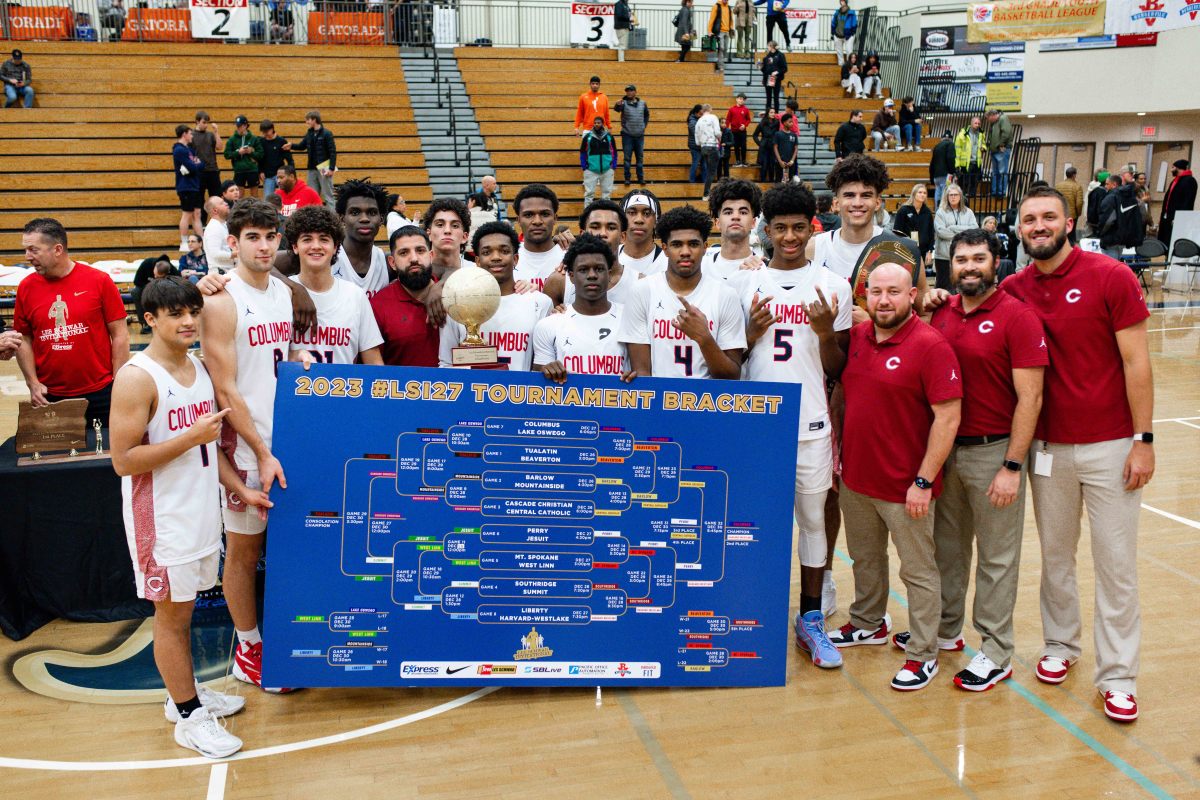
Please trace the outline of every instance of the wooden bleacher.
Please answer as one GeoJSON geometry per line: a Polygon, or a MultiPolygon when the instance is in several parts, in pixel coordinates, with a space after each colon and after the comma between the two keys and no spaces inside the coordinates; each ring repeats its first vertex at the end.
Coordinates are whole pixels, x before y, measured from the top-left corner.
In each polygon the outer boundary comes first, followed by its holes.
{"type": "MultiPolygon", "coordinates": [[[[280,135],[296,142],[306,129],[304,113],[317,108],[338,141],[338,181],[367,176],[404,196],[412,206],[431,200],[428,179],[400,61],[393,49],[385,47],[122,43],[22,43],[22,47],[34,71],[35,109],[8,109],[0,118],[0,264],[20,262],[20,229],[29,218],[44,215],[58,217],[69,230],[72,253],[81,260],[138,259],[164,252],[177,254],[179,213],[170,153],[176,124],[192,123],[197,110],[206,110],[219,125],[222,137],[234,133],[233,118],[243,113],[250,118],[253,134],[262,118],[272,118],[280,135]]],[[[233,177],[227,161],[219,154],[223,178],[233,177]]],[[[297,168],[303,173],[308,155],[296,153],[297,168]]]]}

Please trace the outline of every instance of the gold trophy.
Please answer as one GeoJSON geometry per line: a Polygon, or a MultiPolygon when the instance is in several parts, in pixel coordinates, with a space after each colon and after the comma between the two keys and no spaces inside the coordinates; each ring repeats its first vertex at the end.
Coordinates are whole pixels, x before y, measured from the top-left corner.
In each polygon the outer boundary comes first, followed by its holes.
{"type": "Polygon", "coordinates": [[[83,461],[109,457],[102,447],[102,436],[98,420],[95,424],[97,445],[94,453],[83,453],[86,443],[86,414],[88,403],[87,399],[75,398],[35,408],[28,400],[19,404],[15,449],[19,456],[17,466],[26,466],[61,462],[66,460],[83,461]]]}
{"type": "Polygon", "coordinates": [[[456,367],[468,367],[476,369],[507,369],[507,365],[499,363],[497,348],[485,343],[480,333],[480,327],[494,315],[499,306],[501,295],[498,283],[490,272],[475,266],[464,266],[452,274],[442,286],[442,301],[448,315],[467,329],[467,334],[460,344],[452,349],[452,365],[456,367]]]}

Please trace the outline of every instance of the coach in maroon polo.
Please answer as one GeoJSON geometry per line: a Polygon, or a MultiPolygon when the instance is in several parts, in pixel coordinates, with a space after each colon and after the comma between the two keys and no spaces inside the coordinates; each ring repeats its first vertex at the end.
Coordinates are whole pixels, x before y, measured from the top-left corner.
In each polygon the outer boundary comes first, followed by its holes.
{"type": "Polygon", "coordinates": [[[418,226],[410,225],[395,230],[390,239],[389,266],[398,273],[398,278],[371,297],[371,306],[384,340],[381,350],[385,365],[392,366],[416,366],[437,367],[440,336],[438,327],[430,324],[426,304],[433,280],[430,243],[426,232],[418,226]]]}

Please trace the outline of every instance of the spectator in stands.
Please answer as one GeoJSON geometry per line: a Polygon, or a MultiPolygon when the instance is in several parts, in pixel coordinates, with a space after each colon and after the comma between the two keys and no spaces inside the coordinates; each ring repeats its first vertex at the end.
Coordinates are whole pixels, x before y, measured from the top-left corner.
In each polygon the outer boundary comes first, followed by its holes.
{"type": "Polygon", "coordinates": [[[226,180],[221,183],[220,190],[220,195],[226,202],[230,208],[242,198],[243,194],[241,189],[234,180],[226,180]]]}
{"type": "Polygon", "coordinates": [[[98,0],[101,26],[109,31],[108,36],[108,41],[118,41],[125,26],[126,11],[123,0],[98,0]]]}
{"type": "Polygon", "coordinates": [[[412,224],[419,224],[418,220],[410,220],[407,216],[407,207],[404,198],[398,194],[389,194],[387,203],[386,228],[389,242],[393,233],[402,227],[412,224]]]}
{"type": "Polygon", "coordinates": [[[23,101],[24,108],[32,108],[35,92],[31,84],[32,80],[30,64],[23,59],[23,52],[19,49],[13,49],[11,53],[11,58],[5,61],[0,67],[0,77],[3,81],[5,93],[5,108],[17,104],[18,100],[23,101]]]}
{"type": "Polygon", "coordinates": [[[841,85],[849,94],[858,99],[866,98],[862,81],[861,70],[857,53],[850,52],[841,66],[841,85]]]}
{"type": "Polygon", "coordinates": [[[225,158],[231,161],[234,173],[234,181],[243,191],[246,196],[256,196],[260,185],[260,163],[263,157],[263,147],[260,139],[249,132],[250,124],[248,118],[242,114],[235,118],[235,133],[226,140],[224,151],[225,158]]]}
{"type": "Polygon", "coordinates": [[[179,199],[181,213],[179,228],[181,239],[179,252],[187,252],[187,239],[189,231],[194,230],[197,234],[201,234],[200,210],[203,202],[200,190],[200,175],[203,169],[203,163],[191,149],[192,131],[188,125],[178,125],[175,130],[177,137],[172,153],[176,192],[179,199]]]}
{"type": "Polygon", "coordinates": [[[817,198],[817,219],[821,224],[823,232],[829,232],[838,229],[841,225],[840,215],[832,209],[833,203],[833,194],[823,192],[817,198]]]}
{"type": "Polygon", "coordinates": [[[797,163],[799,144],[799,139],[792,126],[793,117],[790,112],[784,114],[780,121],[780,129],[775,133],[773,147],[775,160],[778,167],[779,180],[786,182],[795,179],[797,172],[797,163]]]}
{"type": "Polygon", "coordinates": [[[624,177],[624,185],[629,187],[631,179],[631,162],[636,156],[636,170],[639,185],[645,186],[644,163],[644,142],[650,116],[647,104],[637,94],[637,87],[631,84],[625,87],[625,96],[615,104],[614,109],[621,114],[621,131],[624,177]]]}
{"type": "Polygon", "coordinates": [[[866,127],[862,124],[863,114],[862,110],[853,110],[848,121],[840,125],[835,135],[835,156],[838,161],[853,153],[863,153],[865,149],[865,141],[867,137],[866,127]]]}
{"type": "Polygon", "coordinates": [[[1190,163],[1182,158],[1173,163],[1171,171],[1172,180],[1164,196],[1158,231],[1158,239],[1170,248],[1174,217],[1177,212],[1194,210],[1197,194],[1197,181],[1189,167],[1190,163]]]}
{"type": "MultiPolygon", "coordinates": [[[[782,34],[782,40],[786,48],[790,53],[790,35],[787,25],[785,12],[790,0],[754,0],[754,6],[767,4],[767,19],[766,36],[768,40],[774,39],[774,33],[777,28],[782,34]]],[[[776,104],[775,110],[778,111],[778,105],[776,104]]]]}
{"type": "Polygon", "coordinates": [[[882,98],[881,67],[878,55],[872,52],[868,54],[861,70],[864,92],[869,97],[882,98]]]}
{"type": "Polygon", "coordinates": [[[752,120],[751,110],[746,105],[746,97],[745,93],[739,93],[735,100],[735,105],[729,108],[725,118],[726,124],[732,135],[733,143],[733,162],[736,167],[747,167],[747,140],[748,130],[752,120]]]}
{"type": "Polygon", "coordinates": [[[693,15],[693,0],[681,0],[680,8],[677,12],[672,21],[675,28],[674,40],[680,47],[680,54],[676,63],[685,61],[687,55],[691,48],[695,35],[693,15]]]}
{"type": "Polygon", "coordinates": [[[691,108],[687,118],[688,140],[688,147],[691,158],[691,164],[689,170],[689,182],[694,183],[701,182],[703,168],[700,151],[695,139],[695,128],[701,114],[702,105],[698,103],[691,108]]]}
{"type": "Polygon", "coordinates": [[[468,232],[468,242],[473,236],[475,231],[484,224],[497,221],[496,216],[497,210],[488,195],[481,191],[469,195],[467,201],[468,212],[470,217],[470,224],[468,232]]]}
{"type": "Polygon", "coordinates": [[[722,178],[729,177],[731,160],[735,142],[732,131],[729,127],[726,119],[720,117],[721,141],[719,153],[718,179],[722,178]]]}
{"type": "Polygon", "coordinates": [[[1093,181],[1089,183],[1084,203],[1084,215],[1087,226],[1086,237],[1094,236],[1098,228],[1098,222],[1099,206],[1107,192],[1106,183],[1110,172],[1102,169],[1097,172],[1093,181]]]}
{"type": "Polygon", "coordinates": [[[575,130],[577,135],[583,136],[590,130],[595,118],[600,117],[606,130],[611,130],[609,103],[607,95],[601,91],[601,80],[599,76],[592,76],[589,81],[589,90],[580,95],[575,116],[575,130]]]}
{"type": "MultiPolygon", "coordinates": [[[[1077,171],[1074,166],[1068,166],[1065,171],[1065,177],[1054,186],[1055,190],[1062,194],[1067,204],[1067,215],[1077,226],[1082,212],[1084,197],[1083,188],[1076,179],[1077,171]]],[[[1068,233],[1068,238],[1073,246],[1076,242],[1076,231],[1073,227],[1068,233]]]]}
{"type": "Polygon", "coordinates": [[[142,293],[152,280],[170,275],[177,275],[181,274],[172,264],[168,255],[164,253],[157,257],[150,257],[143,259],[135,272],[131,294],[135,309],[135,316],[140,326],[140,333],[146,335],[151,333],[151,327],[145,323],[144,309],[141,300],[142,293]]]}
{"type": "Polygon", "coordinates": [[[706,103],[701,106],[701,115],[696,124],[695,131],[696,144],[700,148],[703,165],[704,179],[703,199],[707,200],[712,182],[716,180],[718,165],[721,136],[720,124],[716,116],[712,112],[712,106],[706,103]]]}
{"type": "Polygon", "coordinates": [[[66,230],[56,219],[36,218],[25,224],[22,237],[25,259],[35,271],[18,285],[13,314],[13,328],[23,336],[16,358],[30,392],[31,405],[38,408],[63,399],[84,398],[88,403],[86,414],[89,427],[96,419],[107,428],[113,375],[129,358],[129,337],[124,303],[110,275],[70,259],[66,230]]]}
{"type": "Polygon", "coordinates": [[[633,23],[633,13],[627,0],[618,0],[614,5],[614,28],[616,36],[618,61],[622,63],[625,59],[625,52],[628,48],[629,33],[633,23]]]}
{"type": "Polygon", "coordinates": [[[1009,246],[1009,238],[1005,233],[998,231],[998,222],[995,216],[987,216],[982,220],[981,228],[996,237],[1000,244],[1001,254],[1007,254],[1009,246]]]}
{"type": "Polygon", "coordinates": [[[775,40],[770,40],[767,44],[767,50],[762,59],[760,67],[763,77],[762,81],[765,88],[767,101],[767,110],[773,110],[778,113],[780,109],[780,96],[788,66],[784,54],[779,51],[775,40]]]}
{"type": "Polygon", "coordinates": [[[268,119],[264,119],[259,126],[262,135],[259,140],[262,147],[262,157],[259,163],[259,176],[263,189],[264,197],[269,197],[274,194],[277,186],[277,171],[284,165],[294,165],[294,159],[290,152],[284,150],[284,146],[288,144],[287,140],[276,133],[274,123],[268,119]]]}
{"type": "Polygon", "coordinates": [[[200,179],[202,196],[212,197],[221,195],[221,176],[216,154],[223,151],[223,144],[216,123],[212,122],[209,114],[201,110],[196,113],[191,147],[204,164],[200,179]]]}
{"type": "Polygon", "coordinates": [[[753,134],[753,139],[758,148],[758,157],[757,161],[760,171],[760,182],[773,183],[779,181],[778,166],[774,154],[774,137],[780,126],[776,111],[768,111],[763,113],[761,118],[753,134]]]}
{"type": "Polygon", "coordinates": [[[294,164],[285,164],[276,171],[276,179],[277,187],[274,193],[281,198],[281,216],[285,218],[290,216],[298,208],[313,205],[320,205],[322,201],[321,196],[303,180],[298,178],[294,164]]]}
{"type": "Polygon", "coordinates": [[[831,38],[834,42],[835,49],[839,66],[844,64],[846,54],[853,52],[853,42],[857,27],[857,16],[855,11],[849,8],[848,0],[841,0],[838,9],[834,14],[831,20],[831,38]]]}
{"type": "Polygon", "coordinates": [[[708,26],[708,31],[716,38],[717,50],[716,48],[717,59],[714,65],[714,71],[723,72],[730,36],[733,30],[733,12],[728,0],[716,0],[711,8],[708,26]]]}
{"type": "Polygon", "coordinates": [[[596,115],[591,129],[584,134],[579,150],[584,190],[583,202],[585,206],[593,200],[599,187],[600,198],[607,199],[611,197],[616,159],[616,142],[606,128],[603,117],[596,115]]]}
{"type": "Polygon", "coordinates": [[[179,259],[179,273],[194,284],[208,272],[208,265],[206,256],[203,250],[203,242],[202,235],[192,234],[187,237],[188,252],[181,255],[179,259]]]}
{"type": "Polygon", "coordinates": [[[481,180],[479,191],[487,197],[488,203],[495,207],[496,213],[496,219],[499,221],[507,221],[506,205],[501,196],[501,190],[495,177],[491,175],[484,175],[481,180]]]}
{"type": "Polygon", "coordinates": [[[961,129],[955,139],[955,165],[958,182],[968,200],[974,196],[980,178],[984,155],[988,149],[981,129],[983,120],[976,115],[970,119],[969,125],[961,129]]]}
{"type": "Polygon", "coordinates": [[[898,149],[899,145],[900,129],[895,111],[893,99],[889,98],[884,101],[883,106],[874,116],[871,134],[875,151],[887,149],[888,142],[898,149]]]}
{"type": "Polygon", "coordinates": [[[932,260],[935,233],[934,216],[927,203],[928,191],[925,184],[919,183],[914,186],[907,203],[898,208],[893,224],[893,230],[900,235],[910,237],[917,241],[924,264],[927,268],[932,260]]]}
{"type": "Polygon", "coordinates": [[[936,240],[934,258],[937,287],[950,291],[952,287],[950,272],[951,242],[958,233],[979,227],[973,211],[966,205],[961,188],[956,185],[950,185],[946,189],[935,214],[934,223],[936,240]]]}
{"type": "Polygon", "coordinates": [[[336,171],[337,152],[334,136],[323,124],[321,114],[315,110],[307,112],[305,119],[309,128],[301,142],[284,145],[284,151],[308,152],[307,176],[308,184],[316,188],[326,205],[332,209],[335,207],[334,175],[336,171]]]}
{"type": "Polygon", "coordinates": [[[997,108],[992,108],[987,111],[987,117],[989,124],[987,135],[987,148],[991,156],[992,166],[991,193],[992,197],[1004,197],[1008,190],[1008,180],[1009,162],[1015,135],[1015,129],[1005,113],[997,108]]]}
{"type": "Polygon", "coordinates": [[[221,196],[209,197],[206,204],[209,220],[204,230],[203,239],[204,250],[210,267],[217,269],[219,274],[234,269],[235,263],[231,248],[228,242],[229,234],[226,222],[229,214],[229,206],[221,196]]]}
{"type": "Polygon", "coordinates": [[[911,151],[919,151],[923,132],[923,120],[920,113],[915,106],[914,100],[910,95],[902,99],[899,115],[899,119],[901,134],[900,140],[901,148],[911,151]]]}
{"type": "Polygon", "coordinates": [[[930,165],[930,179],[935,187],[935,204],[940,204],[943,195],[948,182],[952,183],[955,170],[955,146],[951,131],[947,128],[938,144],[934,146],[931,156],[930,165]]]}
{"type": "Polygon", "coordinates": [[[272,42],[283,43],[288,43],[292,41],[294,36],[294,19],[290,0],[278,0],[270,3],[270,38],[272,42]]]}
{"type": "Polygon", "coordinates": [[[753,50],[752,33],[756,12],[751,0],[736,0],[733,4],[734,25],[736,37],[735,50],[737,58],[750,58],[753,50]]]}
{"type": "MultiPolygon", "coordinates": [[[[1122,241],[1123,235],[1121,220],[1124,210],[1138,205],[1136,188],[1132,180],[1132,173],[1125,171],[1120,176],[1110,175],[1109,180],[1112,188],[1101,203],[1099,219],[1101,223],[1099,235],[1101,248],[1104,253],[1119,261],[1125,247],[1136,246],[1132,241],[1122,241]]],[[[1138,244],[1144,237],[1144,230],[1135,238],[1138,244]]]]}

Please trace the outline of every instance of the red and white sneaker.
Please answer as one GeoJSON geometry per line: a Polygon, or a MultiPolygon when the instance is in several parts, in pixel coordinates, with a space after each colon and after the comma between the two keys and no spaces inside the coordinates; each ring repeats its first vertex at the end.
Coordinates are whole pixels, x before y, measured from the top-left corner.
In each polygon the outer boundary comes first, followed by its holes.
{"type": "MultiPolygon", "coordinates": [[[[951,639],[938,638],[937,642],[939,650],[956,652],[961,651],[965,648],[965,639],[960,635],[951,639]]],[[[895,647],[900,650],[905,650],[911,635],[909,631],[903,631],[895,634],[892,638],[892,642],[895,647]]]]}
{"type": "Polygon", "coordinates": [[[890,615],[885,614],[880,626],[873,630],[859,629],[851,623],[847,623],[828,635],[830,642],[839,648],[860,645],[879,645],[886,644],[891,626],[890,615]]]}
{"type": "Polygon", "coordinates": [[[1138,717],[1138,708],[1135,696],[1129,693],[1117,691],[1101,692],[1104,700],[1104,711],[1107,717],[1115,721],[1125,723],[1135,721],[1138,717]]]}
{"type": "Polygon", "coordinates": [[[1040,659],[1035,670],[1036,677],[1041,682],[1054,685],[1061,684],[1066,678],[1073,663],[1070,659],[1046,655],[1040,659]]]}
{"type": "Polygon", "coordinates": [[[261,680],[262,662],[262,642],[250,645],[239,642],[234,654],[232,673],[236,679],[253,685],[269,693],[284,694],[295,690],[287,688],[271,688],[262,686],[261,680]]]}

